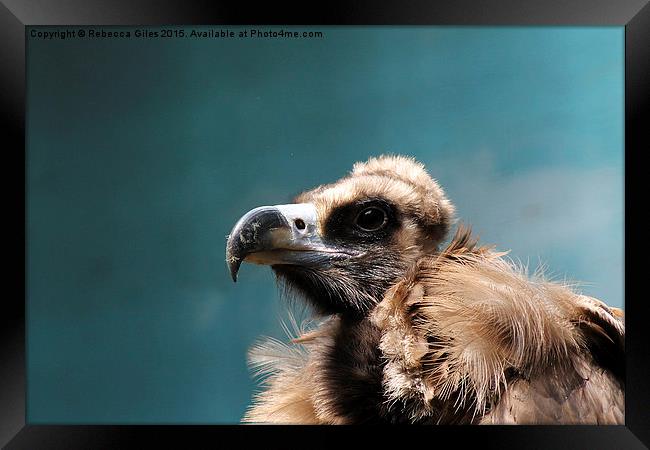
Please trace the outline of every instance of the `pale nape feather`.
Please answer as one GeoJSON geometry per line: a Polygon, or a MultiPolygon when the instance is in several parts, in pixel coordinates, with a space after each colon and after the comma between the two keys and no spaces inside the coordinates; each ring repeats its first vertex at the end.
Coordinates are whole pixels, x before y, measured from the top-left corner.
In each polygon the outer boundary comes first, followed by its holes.
{"type": "MultiPolygon", "coordinates": [[[[461,228],[447,248],[438,254],[421,259],[401,282],[392,287],[371,313],[370,320],[382,331],[379,345],[384,357],[383,386],[386,405],[409,404],[407,413],[412,421],[431,418],[440,423],[449,422],[449,409],[464,423],[532,424],[553,423],[619,424],[624,422],[624,387],[619,378],[599,365],[591,352],[595,345],[604,345],[606,355],[623,351],[624,325],[621,311],[608,307],[600,301],[578,294],[567,286],[531,278],[500,254],[475,244],[468,231],[461,228]]],[[[258,346],[251,352],[251,363],[267,373],[267,389],[254,397],[254,403],[243,420],[247,422],[280,423],[345,423],[330,405],[320,379],[322,350],[329,347],[339,324],[334,316],[296,343],[288,345],[273,341],[258,346]]]]}

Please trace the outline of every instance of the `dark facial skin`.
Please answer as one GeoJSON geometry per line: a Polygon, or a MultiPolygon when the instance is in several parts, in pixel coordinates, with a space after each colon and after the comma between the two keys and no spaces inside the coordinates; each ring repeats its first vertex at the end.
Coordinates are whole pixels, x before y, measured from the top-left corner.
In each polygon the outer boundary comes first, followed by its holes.
{"type": "Polygon", "coordinates": [[[330,261],[318,267],[307,267],[296,265],[272,265],[273,269],[279,278],[285,282],[286,286],[299,292],[322,314],[341,314],[345,316],[359,318],[365,316],[371,308],[381,300],[388,287],[404,274],[408,267],[408,263],[394,242],[395,233],[401,228],[401,215],[397,208],[382,198],[370,198],[339,206],[329,214],[322,232],[322,239],[327,244],[360,252],[359,256],[330,261]]]}

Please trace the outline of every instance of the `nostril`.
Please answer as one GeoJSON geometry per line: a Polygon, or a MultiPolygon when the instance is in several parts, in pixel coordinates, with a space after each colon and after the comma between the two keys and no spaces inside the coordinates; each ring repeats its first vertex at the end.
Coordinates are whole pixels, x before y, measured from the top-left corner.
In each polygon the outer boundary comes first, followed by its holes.
{"type": "Polygon", "coordinates": [[[295,218],[294,223],[297,229],[302,230],[304,230],[306,226],[304,221],[301,219],[296,219],[295,218]]]}

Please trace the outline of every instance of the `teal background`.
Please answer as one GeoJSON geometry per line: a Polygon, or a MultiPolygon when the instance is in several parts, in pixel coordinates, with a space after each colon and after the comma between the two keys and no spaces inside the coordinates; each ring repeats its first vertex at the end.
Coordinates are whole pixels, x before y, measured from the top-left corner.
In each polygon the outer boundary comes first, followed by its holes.
{"type": "Polygon", "coordinates": [[[246,366],[246,350],[261,334],[283,338],[280,322],[287,308],[268,268],[244,265],[237,285],[230,281],[224,261],[224,238],[241,214],[258,205],[285,203],[298,191],[344,176],[354,162],[384,152],[411,154],[426,164],[456,204],[459,216],[486,241],[534,268],[542,261],[555,278],[583,281],[582,290],[620,308],[623,304],[623,28],[321,27],[323,39],[104,39],[28,40],[27,229],[28,423],[236,423],[257,386],[246,366]]]}

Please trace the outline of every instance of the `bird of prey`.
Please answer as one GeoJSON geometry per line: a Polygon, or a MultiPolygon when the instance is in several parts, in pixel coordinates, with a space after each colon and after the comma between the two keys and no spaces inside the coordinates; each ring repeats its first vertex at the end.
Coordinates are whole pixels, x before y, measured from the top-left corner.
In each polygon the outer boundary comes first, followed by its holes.
{"type": "Polygon", "coordinates": [[[397,424],[622,424],[624,420],[624,312],[577,292],[570,286],[546,280],[539,274],[531,275],[491,247],[479,245],[469,229],[459,224],[454,236],[445,244],[449,230],[454,224],[454,207],[436,181],[430,177],[423,165],[409,157],[386,155],[355,164],[352,171],[340,180],[299,194],[293,204],[257,207],[243,216],[235,225],[226,243],[227,263],[234,281],[242,261],[270,265],[281,282],[311,305],[319,324],[286,344],[272,339],[252,347],[250,362],[267,376],[264,390],[256,395],[242,421],[249,423],[328,424],[392,423],[397,424]]]}

